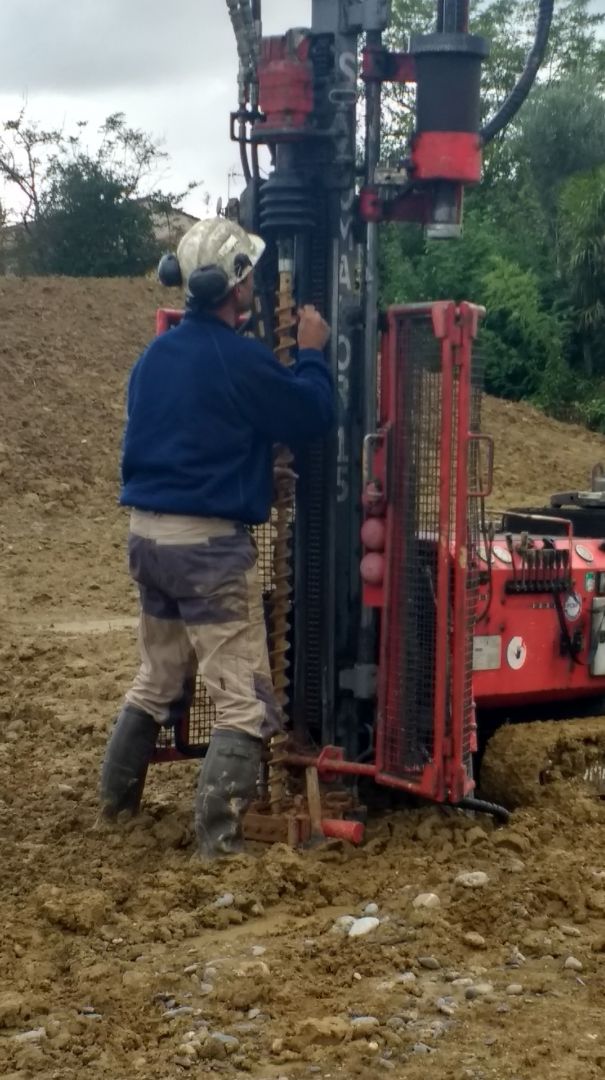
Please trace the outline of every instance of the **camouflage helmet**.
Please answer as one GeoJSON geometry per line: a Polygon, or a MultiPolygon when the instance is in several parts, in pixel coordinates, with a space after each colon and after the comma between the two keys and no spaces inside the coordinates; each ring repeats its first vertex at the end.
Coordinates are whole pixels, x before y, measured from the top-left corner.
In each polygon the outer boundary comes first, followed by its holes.
{"type": "Polygon", "coordinates": [[[247,233],[239,224],[222,217],[199,221],[182,237],[177,249],[177,258],[181,273],[182,283],[186,286],[191,275],[195,270],[218,266],[227,276],[229,288],[232,288],[244,279],[257,264],[265,249],[265,242],[257,236],[247,233]]]}

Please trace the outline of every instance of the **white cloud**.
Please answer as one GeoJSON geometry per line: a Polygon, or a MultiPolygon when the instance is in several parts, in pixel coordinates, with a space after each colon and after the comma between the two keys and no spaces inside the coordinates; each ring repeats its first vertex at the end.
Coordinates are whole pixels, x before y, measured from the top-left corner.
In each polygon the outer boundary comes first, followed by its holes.
{"type": "MultiPolygon", "coordinates": [[[[190,179],[203,180],[214,204],[219,195],[226,196],[230,170],[238,171],[238,148],[229,141],[229,113],[237,104],[237,53],[225,0],[96,0],[2,0],[0,7],[0,118],[12,119],[27,98],[28,114],[46,127],[69,126],[86,119],[94,130],[108,114],[122,110],[131,124],[144,129],[163,142],[171,163],[161,183],[170,190],[182,189],[190,179]]],[[[279,33],[291,26],[310,24],[312,0],[263,0],[264,33],[279,33]]],[[[187,203],[192,212],[202,212],[202,199],[194,194],[187,203]]]]}

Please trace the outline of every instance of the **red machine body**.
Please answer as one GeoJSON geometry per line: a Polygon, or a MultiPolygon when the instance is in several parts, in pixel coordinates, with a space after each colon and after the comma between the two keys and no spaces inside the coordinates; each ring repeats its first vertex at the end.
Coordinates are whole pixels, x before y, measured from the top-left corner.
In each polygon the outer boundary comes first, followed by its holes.
{"type": "Polygon", "coordinates": [[[414,177],[419,182],[438,180],[449,181],[464,184],[478,183],[481,177],[482,157],[480,140],[476,133],[468,132],[425,132],[415,140],[413,149],[414,177]]]}
{"type": "MultiPolygon", "coordinates": [[[[547,530],[548,522],[535,518],[536,535],[532,540],[530,567],[519,550],[519,535],[507,545],[506,536],[496,536],[491,549],[491,574],[484,574],[478,600],[478,620],[475,627],[473,689],[478,708],[507,708],[513,710],[538,704],[602,695],[605,685],[604,677],[593,673],[592,656],[597,645],[595,629],[595,601],[605,590],[605,555],[601,541],[594,539],[554,538],[547,547],[538,529],[547,530]],[[569,560],[563,583],[562,566],[540,570],[541,557],[555,552],[569,560]]],[[[489,552],[481,548],[482,562],[485,568],[489,552]]]]}
{"type": "MultiPolygon", "coordinates": [[[[472,759],[478,745],[477,718],[493,711],[531,718],[534,707],[600,698],[605,690],[605,661],[594,663],[599,646],[605,644],[605,543],[599,538],[575,538],[572,522],[556,515],[523,513],[522,530],[488,537],[479,507],[490,491],[493,451],[492,440],[478,433],[480,393],[473,387],[473,349],[482,310],[470,305],[444,302],[390,308],[380,347],[380,429],[365,438],[361,572],[364,603],[379,612],[378,701],[373,761],[348,761],[341,747],[327,745],[318,753],[290,752],[286,760],[296,768],[315,767],[326,782],[341,777],[367,777],[379,784],[437,801],[459,802],[474,790],[472,759]]],[[[207,711],[199,696],[156,752],[155,761],[184,759],[203,754],[209,735],[207,711]]],[[[157,314],[157,333],[163,333],[179,323],[183,311],[162,308],[157,314]]]]}
{"type": "Polygon", "coordinates": [[[363,54],[362,77],[368,85],[390,82],[416,85],[416,127],[410,145],[410,154],[405,164],[408,180],[406,189],[398,192],[375,180],[362,188],[359,201],[360,215],[366,222],[395,221],[420,221],[432,227],[433,235],[444,229],[443,235],[455,235],[462,221],[463,186],[476,184],[481,180],[482,160],[482,140],[479,133],[480,119],[480,80],[481,64],[488,54],[488,44],[481,38],[467,34],[467,21],[461,10],[462,21],[458,29],[465,32],[452,35],[413,35],[409,54],[390,53],[381,47],[368,45],[363,54]]]}
{"type": "Polygon", "coordinates": [[[183,316],[183,311],[178,309],[161,308],[156,311],[156,334],[159,335],[179,324],[183,316]]]}
{"type": "Polygon", "coordinates": [[[258,66],[259,104],[264,117],[255,126],[254,134],[264,141],[270,138],[297,138],[305,129],[314,108],[313,69],[309,59],[310,38],[293,30],[285,36],[262,38],[261,53],[258,66]]]}

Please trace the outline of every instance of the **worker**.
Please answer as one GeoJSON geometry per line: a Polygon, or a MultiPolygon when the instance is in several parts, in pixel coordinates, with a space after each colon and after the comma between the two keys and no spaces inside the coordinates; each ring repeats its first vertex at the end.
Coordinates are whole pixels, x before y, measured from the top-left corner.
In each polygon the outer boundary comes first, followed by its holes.
{"type": "Polygon", "coordinates": [[[325,436],[334,423],[335,401],[332,377],[323,352],[331,330],[314,307],[304,307],[298,317],[298,355],[294,367],[285,369],[263,343],[236,333],[236,325],[253,304],[253,270],[263,252],[265,243],[228,219],[220,218],[197,223],[183,236],[175,255],[165,258],[162,280],[182,281],[187,289],[185,316],[178,326],[156,338],[133,367],[128,384],[126,429],[123,442],[121,503],[131,509],[128,545],[130,572],[140,591],[139,645],[142,662],[109,738],[101,775],[101,813],[108,820],[139,808],[147,770],[161,730],[183,714],[191,702],[197,669],[216,708],[216,721],[199,777],[195,817],[199,851],[206,858],[235,853],[242,848],[242,817],[255,795],[263,744],[282,729],[282,717],[272,689],[256,547],[249,527],[268,521],[273,494],[273,444],[298,444],[325,436]]]}

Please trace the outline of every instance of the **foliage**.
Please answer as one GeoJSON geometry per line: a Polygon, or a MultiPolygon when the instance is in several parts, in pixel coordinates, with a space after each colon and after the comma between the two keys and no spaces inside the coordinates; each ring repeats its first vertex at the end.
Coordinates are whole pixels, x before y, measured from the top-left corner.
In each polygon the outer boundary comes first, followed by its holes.
{"type": "MultiPolygon", "coordinates": [[[[556,7],[547,58],[530,98],[505,132],[486,148],[483,183],[466,196],[464,235],[460,242],[425,242],[420,230],[411,226],[383,227],[381,248],[384,303],[439,298],[471,299],[487,308],[482,337],[488,390],[506,397],[530,399],[557,416],[575,418],[605,431],[605,44],[602,36],[605,14],[593,11],[589,0],[560,0],[556,7]]],[[[493,114],[516,83],[532,40],[538,2],[523,0],[481,0],[471,5],[471,29],[491,39],[491,55],[484,68],[482,114],[484,120],[493,114]]],[[[402,158],[413,112],[409,89],[390,95],[385,108],[389,126],[384,152],[402,158]]],[[[404,29],[430,30],[435,15],[432,0],[394,0],[396,18],[390,45],[405,48],[404,29]]]]}
{"type": "Polygon", "coordinates": [[[167,156],[147,133],[129,126],[121,112],[108,117],[99,130],[97,147],[92,151],[86,144],[87,125],[79,122],[75,133],[67,134],[59,129],[43,130],[37,123],[28,121],[24,111],[14,120],[5,123],[0,136],[0,177],[8,194],[13,241],[10,257],[21,272],[78,276],[107,276],[143,274],[157,261],[158,247],[155,239],[153,216],[170,206],[177,207],[187,192],[168,193],[155,188],[155,177],[167,156]]]}
{"type": "Polygon", "coordinates": [[[590,376],[605,369],[605,350],[603,346],[603,333],[605,329],[605,167],[601,166],[590,173],[572,177],[562,190],[559,207],[561,261],[563,279],[568,288],[569,298],[582,351],[584,374],[590,376]]]}

